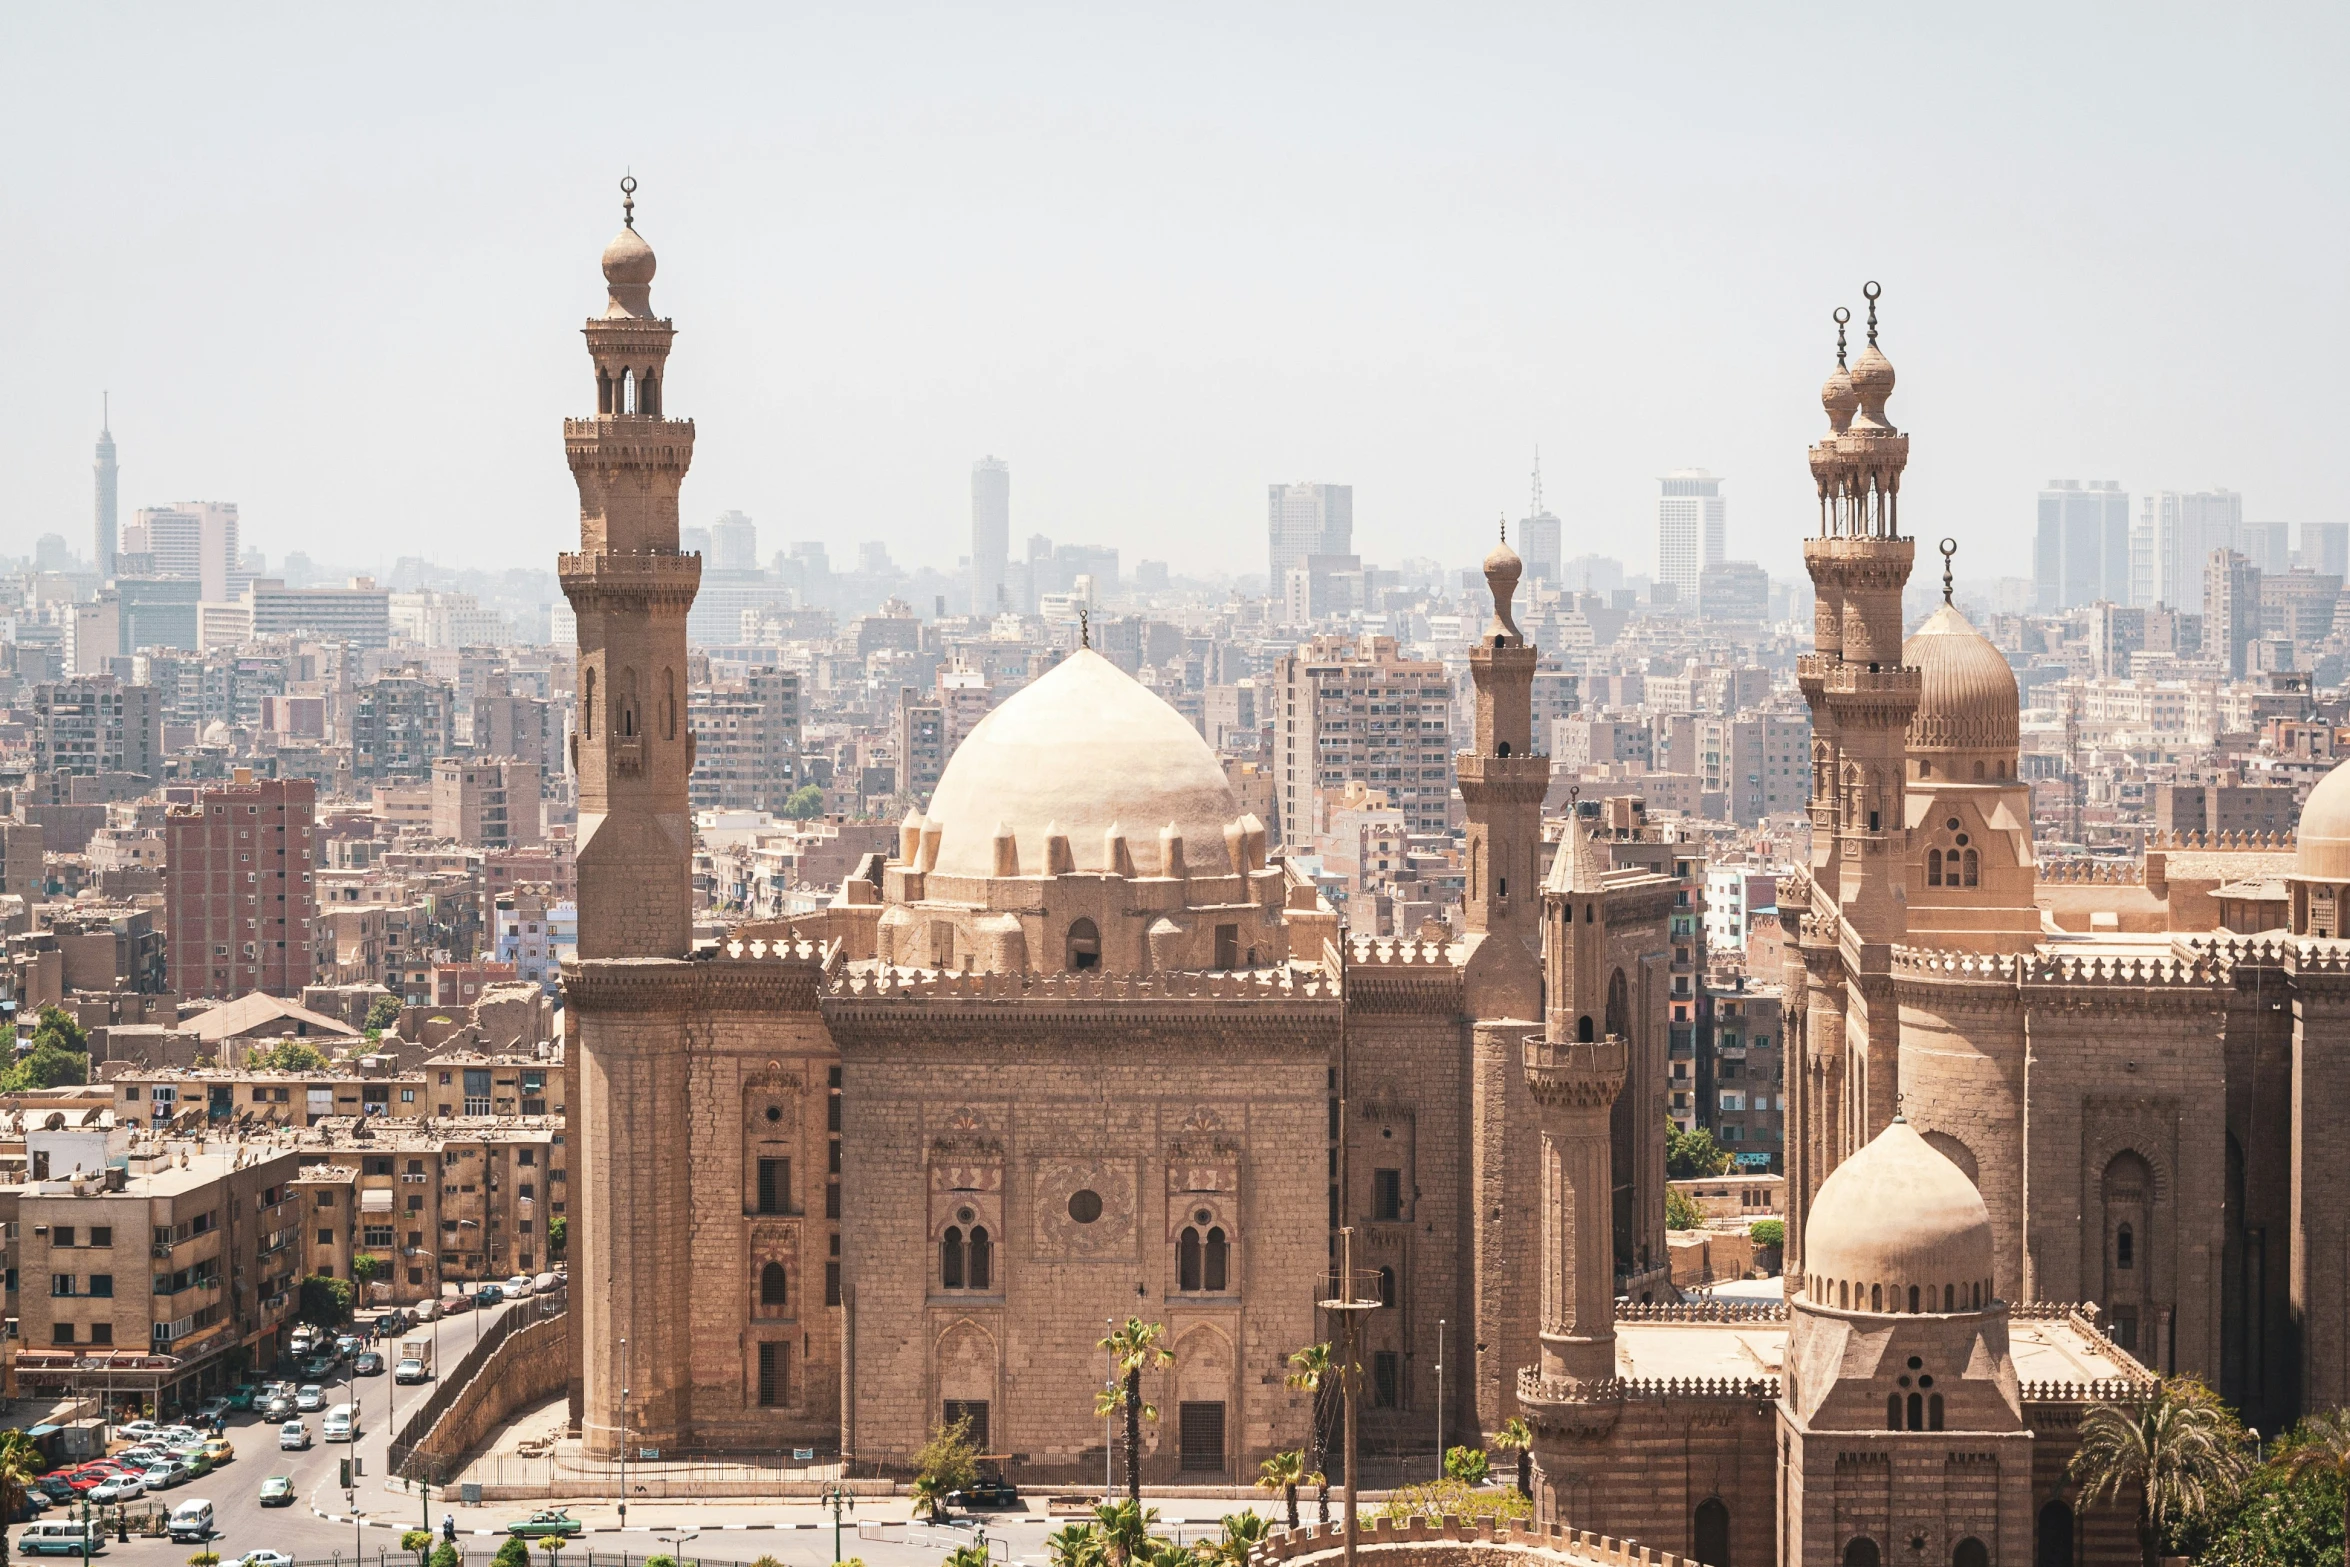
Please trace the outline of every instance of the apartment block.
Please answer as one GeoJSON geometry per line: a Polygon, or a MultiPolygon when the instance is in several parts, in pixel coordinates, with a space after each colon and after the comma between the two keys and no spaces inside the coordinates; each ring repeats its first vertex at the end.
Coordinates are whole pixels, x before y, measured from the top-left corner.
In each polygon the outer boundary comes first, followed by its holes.
{"type": "Polygon", "coordinates": [[[801,725],[800,677],[794,672],[754,668],[739,681],[694,686],[688,693],[688,721],[697,745],[688,793],[694,810],[736,809],[778,812],[803,781],[799,760],[801,725]]]}
{"type": "Polygon", "coordinates": [[[233,783],[201,789],[192,807],[173,808],[165,816],[166,849],[165,916],[169,986],[184,997],[233,998],[256,990],[293,997],[314,980],[313,930],[316,914],[314,823],[316,785],[308,780],[257,780],[240,768],[233,783]]]}
{"type": "Polygon", "coordinates": [[[1315,791],[1360,782],[1385,793],[1415,833],[1447,830],[1453,793],[1452,692],[1441,662],[1403,659],[1392,637],[1320,637],[1276,661],[1272,693],[1276,780],[1282,842],[1302,843],[1314,836],[1315,791]]]}
{"type": "Polygon", "coordinates": [[[543,838],[539,769],[534,764],[509,758],[474,760],[442,758],[433,763],[431,790],[431,830],[434,836],[469,847],[504,849],[533,846],[543,838]]]}
{"type": "Polygon", "coordinates": [[[132,774],[160,781],[164,757],[160,703],[153,687],[125,683],[111,675],[98,674],[36,686],[33,698],[33,767],[39,772],[83,775],[132,774]]]}

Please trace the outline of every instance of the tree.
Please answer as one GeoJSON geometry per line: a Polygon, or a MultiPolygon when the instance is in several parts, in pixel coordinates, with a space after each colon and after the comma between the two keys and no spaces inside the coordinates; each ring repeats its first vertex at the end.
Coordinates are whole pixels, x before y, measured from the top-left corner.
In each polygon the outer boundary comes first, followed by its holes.
{"type": "Polygon", "coordinates": [[[1696,1202],[1681,1191],[1668,1187],[1666,1199],[1666,1221],[1668,1230],[1691,1230],[1704,1228],[1705,1215],[1696,1202]]]}
{"type": "Polygon", "coordinates": [[[948,1488],[934,1477],[926,1475],[917,1475],[909,1485],[909,1500],[915,1516],[926,1516],[933,1524],[942,1520],[948,1488]]]}
{"type": "Polygon", "coordinates": [[[88,1082],[88,1055],[61,1048],[54,1040],[37,1038],[33,1050],[0,1073],[0,1092],[15,1093],[64,1085],[80,1085],[88,1082]]]}
{"type": "Polygon", "coordinates": [[[992,1567],[988,1546],[981,1541],[955,1548],[944,1557],[942,1567],[992,1567]]]}
{"type": "Polygon", "coordinates": [[[1492,1436],[1492,1446],[1515,1453],[1515,1481],[1518,1494],[1531,1498],[1531,1450],[1533,1443],[1531,1430],[1523,1418],[1513,1416],[1492,1436]]]}
{"type": "Polygon", "coordinates": [[[1445,1452],[1443,1466],[1445,1476],[1471,1486],[1483,1485],[1490,1473],[1490,1461],[1485,1449],[1456,1445],[1445,1452]]]}
{"type": "Polygon", "coordinates": [[[1283,1378],[1287,1387],[1308,1392],[1313,1397],[1313,1479],[1318,1489],[1318,1521],[1326,1526],[1330,1521],[1328,1463],[1329,1412],[1324,1408],[1323,1391],[1326,1386],[1335,1390],[1337,1366],[1330,1343],[1319,1342],[1292,1353],[1289,1358],[1291,1369],[1283,1378]]]}
{"type": "Polygon", "coordinates": [[[557,1215],[548,1219],[546,1226],[546,1238],[548,1253],[551,1259],[559,1260],[566,1256],[568,1221],[566,1216],[557,1215]]]}
{"type": "Polygon", "coordinates": [[[1439,1522],[1447,1518],[1511,1520],[1531,1517],[1531,1501],[1512,1490],[1488,1490],[1475,1488],[1457,1479],[1448,1478],[1440,1481],[1401,1488],[1392,1493],[1379,1516],[1400,1521],[1420,1517],[1439,1522]]]}
{"type": "Polygon", "coordinates": [[[561,1535],[548,1535],[540,1538],[537,1547],[545,1556],[549,1567],[557,1567],[559,1560],[559,1554],[569,1542],[567,1538],[561,1535]]]}
{"type": "MultiPolygon", "coordinates": [[[[12,1428],[0,1432],[0,1520],[12,1519],[22,1507],[26,1490],[48,1467],[38,1447],[24,1431],[12,1428]]],[[[0,1521],[0,1539],[5,1539],[6,1522],[0,1521]]]]}
{"type": "Polygon", "coordinates": [[[246,1064],[251,1068],[291,1072],[308,1072],[325,1070],[329,1064],[328,1056],[316,1047],[302,1040],[285,1038],[266,1050],[255,1052],[248,1056],[246,1064]]]}
{"type": "Polygon", "coordinates": [[[807,820],[822,814],[824,806],[824,792],[820,786],[811,782],[794,791],[786,800],[783,809],[783,814],[792,819],[807,820]]]}
{"type": "Polygon", "coordinates": [[[427,1558],[434,1544],[434,1537],[430,1529],[410,1529],[401,1534],[400,1549],[415,1553],[419,1567],[427,1567],[427,1558]]]}
{"type": "Polygon", "coordinates": [[[1200,1551],[1207,1559],[1227,1567],[1245,1567],[1250,1553],[1267,1539],[1271,1531],[1270,1523],[1251,1508],[1240,1513],[1224,1515],[1221,1521],[1221,1538],[1214,1542],[1201,1542],[1200,1551]]]}
{"type": "Polygon", "coordinates": [[[371,1040],[397,1023],[402,1007],[399,998],[389,993],[377,997],[372,1003],[364,1019],[363,1030],[371,1040]]]}
{"type": "Polygon", "coordinates": [[[492,1559],[492,1567],[531,1567],[527,1543],[519,1537],[509,1536],[499,1547],[492,1559]]]}
{"type": "Polygon", "coordinates": [[[355,1293],[350,1282],[320,1275],[303,1278],[300,1285],[298,1316],[303,1320],[321,1327],[337,1327],[351,1319],[355,1293]]]}
{"type": "Polygon", "coordinates": [[[186,1559],[188,1567],[219,1567],[222,1559],[218,1552],[206,1546],[186,1559]]]}
{"type": "Polygon", "coordinates": [[[2270,1461],[2255,1472],[2232,1505],[2216,1515],[2187,1542],[2199,1567],[2334,1567],[2345,1560],[2345,1499],[2350,1487],[2323,1468],[2312,1468],[2297,1479],[2287,1478],[2287,1465],[2306,1428],[2297,1428],[2270,1449],[2270,1461]]]}
{"type": "Polygon", "coordinates": [[[1783,1221],[1772,1219],[1756,1221],[1749,1229],[1749,1237],[1757,1248],[1772,1248],[1783,1247],[1785,1240],[1785,1226],[1783,1221]]]}
{"type": "Polygon", "coordinates": [[[1097,1528],[1093,1524],[1073,1522],[1047,1536],[1045,1541],[1050,1567],[1107,1567],[1108,1550],[1097,1528]]]}
{"type": "Polygon", "coordinates": [[[44,1006],[39,1015],[33,1037],[36,1048],[45,1043],[65,1051],[86,1056],[88,1052],[87,1034],[74,1018],[55,1005],[44,1006]]]}
{"type": "Polygon", "coordinates": [[[454,1544],[445,1542],[436,1548],[427,1567],[463,1567],[461,1556],[454,1544]]]}
{"type": "Polygon", "coordinates": [[[353,1262],[353,1272],[355,1281],[363,1284],[371,1281],[383,1273],[387,1267],[384,1259],[370,1254],[362,1253],[355,1256],[353,1262]]]}
{"type": "Polygon", "coordinates": [[[2137,1510],[2136,1527],[2143,1567],[2155,1567],[2171,1539],[2236,1494],[2249,1467],[2237,1421],[2209,1389],[2191,1378],[2171,1378],[2157,1385],[2142,1402],[2093,1404],[2081,1417],[2079,1445],[2069,1467],[2069,1477],[2082,1487],[2082,1506],[2121,1500],[2135,1491],[2137,1510]]]}
{"type": "Polygon", "coordinates": [[[1136,1498],[1118,1502],[1099,1504],[1094,1510],[1097,1529],[1111,1562],[1121,1567],[1147,1556],[1150,1543],[1149,1528],[1158,1521],[1159,1515],[1155,1508],[1144,1509],[1136,1498]]]}
{"type": "Polygon", "coordinates": [[[2344,1561],[2350,1567],[2350,1483],[2350,1436],[2350,1412],[2338,1409],[2309,1416],[2297,1429],[2281,1458],[2284,1481],[2297,1488],[2327,1487],[2340,1492],[2344,1538],[2344,1561]]]}
{"type": "Polygon", "coordinates": [[[1141,1426],[1143,1419],[1157,1420],[1157,1408],[1143,1402],[1140,1390],[1144,1370],[1173,1363],[1174,1357],[1161,1343],[1167,1333],[1163,1324],[1148,1324],[1132,1317],[1096,1345],[1111,1351],[1118,1379],[1115,1389],[1097,1395],[1096,1415],[1122,1410],[1125,1415],[1125,1451],[1128,1500],[1139,1509],[1141,1426]]]}
{"type": "Polygon", "coordinates": [[[1732,1162],[1732,1155],[1717,1144],[1708,1130],[1699,1127],[1685,1132],[1667,1120],[1667,1174],[1669,1179],[1696,1179],[1717,1176],[1727,1170],[1732,1162]]]}
{"type": "Polygon", "coordinates": [[[968,1416],[934,1427],[930,1437],[914,1456],[916,1483],[931,1481],[931,1493],[936,1499],[933,1505],[933,1516],[943,1509],[946,1493],[969,1487],[977,1477],[978,1450],[971,1439],[971,1420],[968,1416]]]}
{"type": "Polygon", "coordinates": [[[1281,1450],[1261,1463],[1257,1487],[1268,1492],[1277,1492],[1283,1496],[1286,1509],[1287,1528],[1293,1532],[1300,1528],[1297,1493],[1298,1487],[1309,1479],[1310,1472],[1306,1466],[1304,1449],[1281,1450]]]}

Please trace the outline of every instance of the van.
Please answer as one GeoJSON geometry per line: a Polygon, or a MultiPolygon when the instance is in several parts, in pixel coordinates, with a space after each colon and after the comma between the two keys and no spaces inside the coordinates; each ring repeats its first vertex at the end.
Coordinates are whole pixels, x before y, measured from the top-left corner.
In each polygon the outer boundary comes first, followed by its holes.
{"type": "Polygon", "coordinates": [[[102,1524],[94,1520],[87,1523],[65,1519],[31,1523],[20,1534],[16,1547],[25,1555],[45,1554],[81,1556],[86,1548],[92,1552],[103,1551],[108,1537],[102,1524]]]}
{"type": "Polygon", "coordinates": [[[322,1427],[323,1439],[330,1442],[355,1440],[357,1433],[357,1414],[354,1404],[342,1403],[333,1406],[325,1414],[322,1427]]]}
{"type": "Polygon", "coordinates": [[[168,1518],[168,1532],[172,1541],[186,1543],[207,1541],[213,1533],[214,1511],[211,1500],[191,1497],[177,1505],[168,1518]]]}

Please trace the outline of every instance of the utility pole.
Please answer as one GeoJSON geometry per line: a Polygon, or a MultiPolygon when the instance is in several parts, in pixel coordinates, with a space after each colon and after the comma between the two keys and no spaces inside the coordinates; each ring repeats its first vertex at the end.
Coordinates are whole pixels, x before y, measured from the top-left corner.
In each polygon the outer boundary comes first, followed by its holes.
{"type": "Polygon", "coordinates": [[[1436,1404],[1436,1447],[1438,1459],[1438,1480],[1445,1477],[1444,1384],[1444,1358],[1446,1347],[1447,1321],[1439,1318],[1439,1346],[1435,1366],[1437,1399],[1436,1404]]]}
{"type": "Polygon", "coordinates": [[[1362,1312],[1378,1308],[1379,1300],[1359,1298],[1352,1264],[1354,1229],[1348,1224],[1340,1229],[1340,1266],[1332,1295],[1321,1302],[1323,1309],[1338,1313],[1342,1327],[1340,1381],[1343,1398],[1343,1449],[1345,1468],[1344,1507],[1344,1560],[1347,1567],[1355,1567],[1359,1527],[1358,1515],[1357,1348],[1357,1323],[1362,1312]]]}

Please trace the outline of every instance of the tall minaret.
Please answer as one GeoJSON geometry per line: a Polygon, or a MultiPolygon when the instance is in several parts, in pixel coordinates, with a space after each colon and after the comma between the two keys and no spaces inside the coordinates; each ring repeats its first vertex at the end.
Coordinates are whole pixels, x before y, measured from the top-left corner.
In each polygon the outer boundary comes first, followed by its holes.
{"type": "Polygon", "coordinates": [[[633,227],[633,180],[623,180],[625,228],[602,253],[609,303],[584,329],[596,379],[596,414],[565,421],[566,448],[581,498],[580,551],[559,557],[560,578],[578,621],[578,722],[571,746],[579,783],[577,957],[563,973],[582,1069],[576,1093],[583,1148],[572,1186],[582,1306],[572,1333],[579,1352],[583,1438],[589,1451],[607,1457],[627,1442],[676,1449],[691,1433],[691,1322],[678,1306],[677,1281],[692,1272],[688,1045],[683,1019],[691,1000],[691,837],[687,785],[693,749],[685,714],[686,618],[698,588],[700,557],[678,553],[678,493],[692,454],[694,425],[661,417],[666,362],[675,331],[648,304],[656,257],[633,227]]]}
{"type": "Polygon", "coordinates": [[[1476,690],[1472,748],[1455,759],[1467,819],[1464,912],[1469,952],[1465,977],[1470,1017],[1534,1019],[1539,1015],[1541,978],[1536,960],[1540,899],[1541,805],[1550,781],[1550,757],[1538,753],[1532,733],[1531,687],[1538,655],[1514,622],[1513,599],[1524,567],[1506,541],[1506,523],[1501,541],[1483,565],[1493,602],[1493,617],[1468,657],[1476,690]]]}
{"type": "Polygon", "coordinates": [[[110,396],[102,399],[102,429],[96,445],[94,471],[95,486],[94,563],[101,580],[111,579],[116,573],[118,530],[118,470],[116,448],[110,429],[110,396]]]}
{"type": "Polygon", "coordinates": [[[693,744],[685,716],[686,618],[699,586],[700,558],[679,553],[679,491],[694,449],[694,425],[662,417],[666,360],[675,334],[671,321],[655,317],[648,302],[656,255],[633,227],[633,179],[625,179],[624,228],[602,254],[609,304],[583,328],[596,378],[596,414],[564,422],[567,454],[580,493],[580,551],[559,558],[560,581],[578,616],[578,722],[574,743],[579,789],[577,869],[579,958],[688,956],[691,936],[691,824],[688,796],[693,744]]]}

